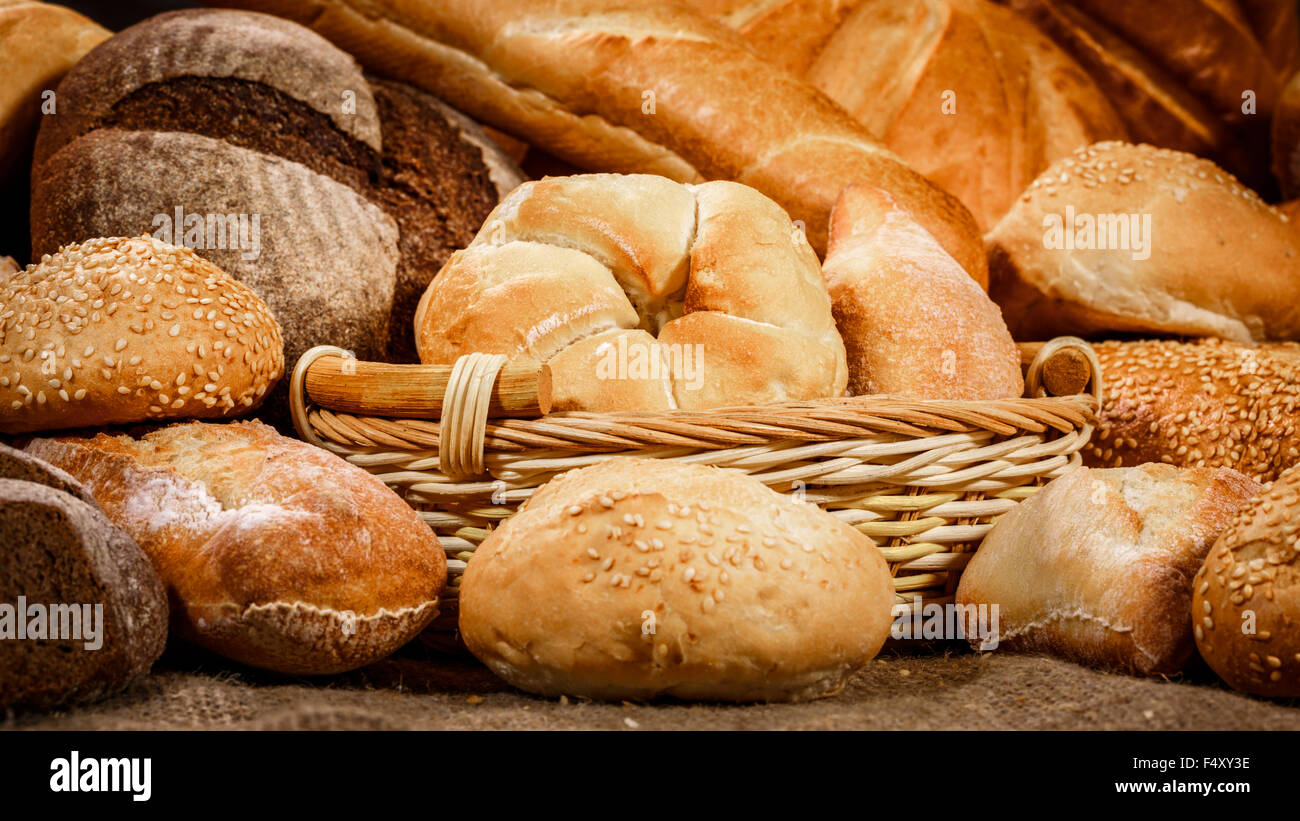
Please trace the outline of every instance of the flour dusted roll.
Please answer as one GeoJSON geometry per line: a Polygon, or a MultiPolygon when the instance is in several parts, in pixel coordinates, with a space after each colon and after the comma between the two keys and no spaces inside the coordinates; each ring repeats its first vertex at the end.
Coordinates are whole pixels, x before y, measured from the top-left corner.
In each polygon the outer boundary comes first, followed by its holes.
{"type": "Polygon", "coordinates": [[[516,362],[547,369],[542,378],[558,408],[590,411],[663,409],[663,388],[671,387],[669,407],[692,409],[841,396],[848,377],[843,348],[815,253],[780,206],[749,186],[721,181],[687,186],[656,176],[602,174],[551,178],[522,184],[495,209],[469,247],[454,255],[427,290],[416,315],[417,346],[423,363],[449,364],[468,352],[501,353],[516,362]],[[653,346],[640,336],[611,337],[614,346],[603,348],[588,341],[571,355],[562,355],[571,345],[620,330],[639,330],[658,338],[653,346]],[[670,365],[636,372],[631,357],[643,355],[670,365]]]}
{"type": "Polygon", "coordinates": [[[475,551],[460,585],[460,631],[469,649],[496,673],[522,689],[546,695],[568,694],[604,699],[645,699],[661,696],[709,700],[803,700],[837,693],[851,674],[878,652],[889,632],[894,594],[885,561],[869,538],[816,507],[791,500],[736,472],[666,461],[620,458],[562,475],[542,488],[475,551]]]}
{"type": "Polygon", "coordinates": [[[69,472],[89,488],[112,521],[133,537],[148,555],[176,605],[172,614],[172,633],[240,662],[290,674],[325,674],[351,669],[381,659],[411,639],[435,617],[445,578],[445,559],[436,537],[412,509],[374,477],[321,449],[277,434],[270,427],[255,422],[224,425],[189,423],[164,428],[139,439],[106,436],[31,440],[25,450],[69,472]]]}
{"type": "Polygon", "coordinates": [[[846,188],[832,214],[831,243],[824,270],[836,320],[846,347],[852,395],[884,393],[913,398],[969,400],[1019,398],[1024,390],[1019,353],[997,306],[942,248],[887,192],[869,186],[853,185],[846,188]]]}
{"type": "Polygon", "coordinates": [[[1260,485],[1231,469],[1181,469],[1157,463],[1137,467],[1105,470],[1075,469],[1056,479],[998,520],[964,571],[956,594],[957,604],[998,606],[997,649],[1049,652],[1087,664],[1124,669],[1144,675],[1178,672],[1193,652],[1192,620],[1188,616],[1193,594],[1192,580],[1219,534],[1229,527],[1237,510],[1260,492],[1260,485]]]}
{"type": "Polygon", "coordinates": [[[0,432],[8,433],[175,418],[216,418],[245,414],[258,406],[284,371],[284,355],[279,326],[264,303],[252,291],[194,253],[145,236],[133,238],[101,238],[67,247],[0,283],[0,432]]]}

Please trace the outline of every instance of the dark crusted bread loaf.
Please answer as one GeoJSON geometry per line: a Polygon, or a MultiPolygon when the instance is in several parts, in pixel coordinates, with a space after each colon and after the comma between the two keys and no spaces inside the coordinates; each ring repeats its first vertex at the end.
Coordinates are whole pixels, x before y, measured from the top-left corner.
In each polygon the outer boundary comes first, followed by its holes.
{"type": "Polygon", "coordinates": [[[177,204],[190,214],[259,214],[256,258],[251,258],[253,231],[247,249],[227,240],[229,247],[194,250],[261,296],[282,328],[287,364],[315,344],[335,344],[354,350],[360,358],[379,357],[386,343],[397,258],[397,227],[382,211],[349,188],[302,165],[190,133],[99,129],[76,139],[44,163],[31,208],[35,255],[53,253],[65,237],[132,236],[153,231],[156,214],[169,214],[177,204]]]}
{"type": "Polygon", "coordinates": [[[169,610],[163,586],[143,552],[132,539],[112,524],[72,478],[28,455],[17,456],[6,447],[0,454],[0,607],[10,611],[0,614],[0,709],[25,708],[45,709],[97,699],[118,692],[145,675],[164,649],[169,610]]]}
{"type": "MultiPolygon", "coordinates": [[[[316,313],[328,334],[299,338],[292,321],[283,317],[290,358],[314,344],[329,343],[353,349],[359,357],[415,360],[411,326],[418,298],[450,252],[467,243],[502,191],[514,187],[523,177],[477,127],[419,91],[381,80],[367,81],[350,57],[311,31],[283,20],[254,13],[193,9],[156,16],[113,37],[79,63],[59,87],[60,113],[47,118],[38,139],[33,176],[33,253],[48,253],[61,244],[82,238],[74,209],[64,202],[67,178],[55,179],[61,166],[76,162],[85,145],[77,138],[103,130],[188,133],[297,164],[340,186],[340,193],[319,181],[306,199],[243,173],[218,180],[202,202],[190,202],[164,184],[150,197],[134,191],[132,203],[104,184],[89,203],[103,214],[171,214],[176,203],[193,213],[209,213],[224,196],[225,212],[253,213],[286,194],[303,215],[261,211],[263,236],[277,232],[285,245],[313,246],[295,234],[267,230],[268,218],[311,223],[320,232],[337,234],[335,243],[364,249],[373,239],[375,219],[353,223],[335,207],[351,208],[344,186],[386,215],[396,228],[397,249],[374,248],[360,264],[354,254],[333,264],[328,255],[308,261],[335,281],[349,279],[368,299],[356,303],[296,280],[298,269],[282,260],[247,260],[240,266],[217,262],[242,279],[253,269],[264,287],[253,286],[275,308],[268,288],[282,289],[286,301],[330,299],[332,306],[363,315],[330,321],[316,305],[304,304],[302,314],[316,313]]],[[[156,229],[156,225],[111,225],[111,233],[156,229]]],[[[202,175],[199,157],[177,167],[202,175]]],[[[129,175],[134,169],[126,164],[117,175],[129,175]]]]}

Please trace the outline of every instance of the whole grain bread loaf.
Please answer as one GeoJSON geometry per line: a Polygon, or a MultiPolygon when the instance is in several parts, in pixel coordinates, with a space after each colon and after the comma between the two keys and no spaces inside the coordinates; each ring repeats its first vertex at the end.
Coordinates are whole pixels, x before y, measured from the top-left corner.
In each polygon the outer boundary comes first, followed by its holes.
{"type": "Polygon", "coordinates": [[[0,709],[28,708],[45,709],[93,700],[118,692],[144,676],[163,651],[167,632],[168,606],[163,586],[142,550],[129,536],[111,524],[87,492],[73,477],[33,457],[0,445],[0,709]]]}
{"type": "Polygon", "coordinates": [[[83,237],[77,207],[96,210],[114,235],[158,228],[136,225],[139,216],[171,215],[177,203],[192,213],[260,213],[263,237],[275,233],[280,248],[301,247],[302,258],[217,259],[219,249],[195,248],[238,277],[251,278],[284,323],[290,359],[314,344],[338,344],[367,359],[415,360],[411,322],[420,294],[451,252],[467,243],[502,191],[515,187],[523,177],[476,125],[423,92],[376,78],[367,79],[349,56],[309,30],[287,21],[255,13],[193,9],[159,15],[124,31],[87,56],[60,84],[61,111],[44,122],[34,157],[32,253],[39,254],[83,237]],[[188,158],[172,157],[172,177],[202,177],[212,184],[202,192],[179,181],[154,180],[148,191],[116,192],[116,183],[138,171],[130,162],[114,161],[107,178],[89,175],[76,208],[68,203],[66,166],[84,161],[86,136],[105,131],[187,134],[219,142],[219,146],[188,158]],[[269,157],[319,176],[290,172],[305,188],[282,187],[284,180],[255,177],[269,157]],[[210,151],[238,166],[212,174],[210,151]],[[356,200],[374,205],[375,211],[357,208],[356,200]],[[262,156],[256,159],[238,155],[235,149],[262,156]],[[299,278],[304,267],[312,271],[307,282],[299,278]]]}

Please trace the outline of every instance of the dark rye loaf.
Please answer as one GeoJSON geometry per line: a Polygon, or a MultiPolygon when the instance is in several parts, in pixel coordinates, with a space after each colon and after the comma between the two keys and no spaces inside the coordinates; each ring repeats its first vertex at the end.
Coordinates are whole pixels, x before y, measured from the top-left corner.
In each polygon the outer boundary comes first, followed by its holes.
{"type": "Polygon", "coordinates": [[[52,253],[70,237],[128,236],[155,231],[154,218],[181,204],[187,214],[259,214],[260,254],[250,260],[239,247],[194,250],[261,296],[282,328],[287,364],[315,344],[337,344],[355,351],[360,358],[379,357],[386,343],[397,258],[397,226],[378,208],[346,186],[299,164],[189,133],[98,129],[75,140],[44,163],[40,186],[59,195],[33,198],[32,221],[35,254],[52,253]]]}
{"type": "MultiPolygon", "coordinates": [[[[415,361],[411,324],[420,295],[449,254],[469,241],[501,192],[515,187],[523,176],[478,127],[427,95],[400,84],[365,78],[350,57],[311,31],[279,19],[255,13],[194,9],[160,15],[124,31],[87,56],[60,85],[61,113],[47,118],[38,140],[33,178],[33,210],[65,214],[33,229],[33,253],[48,253],[61,243],[81,238],[59,200],[62,194],[45,165],[77,148],[77,137],[96,130],[187,132],[296,163],[347,187],[385,212],[398,228],[391,319],[374,315],[365,324],[366,345],[336,333],[299,344],[283,317],[290,354],[322,342],[350,347],[361,357],[415,361]],[[369,345],[381,323],[388,325],[378,350],[369,345]]],[[[236,205],[243,192],[266,187],[244,177],[225,180],[222,189],[236,205]]],[[[338,276],[389,276],[376,256],[369,269],[338,266],[338,276]]],[[[165,187],[153,198],[154,213],[168,212],[180,199],[165,187]]],[[[331,199],[321,195],[307,202],[324,211],[333,207],[331,199]]],[[[282,287],[295,297],[301,289],[286,276],[282,287]]],[[[99,195],[109,201],[124,199],[106,191],[99,195]]],[[[348,235],[349,225],[341,222],[337,229],[348,235]]]]}
{"type": "Polygon", "coordinates": [[[31,456],[0,446],[0,603],[16,607],[20,596],[29,604],[103,604],[102,647],[87,650],[85,638],[7,639],[0,641],[0,709],[30,708],[45,709],[94,700],[119,692],[146,674],[164,649],[169,615],[165,591],[149,560],[131,538],[111,524],[81,485],[63,472],[31,456]]]}

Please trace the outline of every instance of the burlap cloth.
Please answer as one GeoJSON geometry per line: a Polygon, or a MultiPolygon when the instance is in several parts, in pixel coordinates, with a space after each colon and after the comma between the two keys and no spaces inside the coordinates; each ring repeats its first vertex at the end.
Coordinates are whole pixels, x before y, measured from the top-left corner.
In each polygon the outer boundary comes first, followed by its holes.
{"type": "Polygon", "coordinates": [[[1138,678],[1089,669],[1052,658],[998,653],[982,656],[951,648],[910,651],[888,650],[859,673],[839,696],[798,705],[609,704],[540,698],[517,692],[469,657],[443,657],[414,644],[391,659],[353,673],[321,680],[288,679],[239,668],[193,650],[169,651],[148,680],[134,690],[99,704],[51,714],[10,716],[0,726],[17,729],[703,729],[1300,729],[1300,705],[1252,698],[1226,689],[1203,667],[1172,680],[1138,678]]]}

